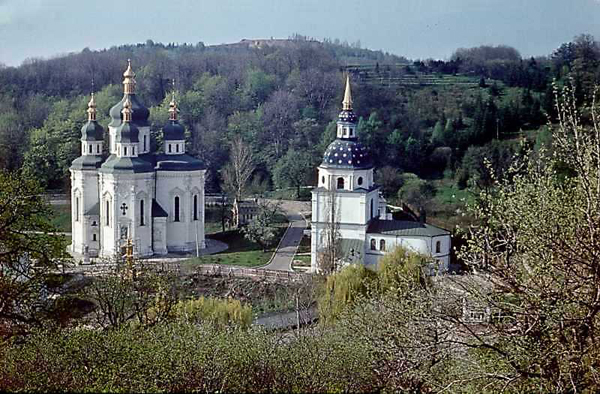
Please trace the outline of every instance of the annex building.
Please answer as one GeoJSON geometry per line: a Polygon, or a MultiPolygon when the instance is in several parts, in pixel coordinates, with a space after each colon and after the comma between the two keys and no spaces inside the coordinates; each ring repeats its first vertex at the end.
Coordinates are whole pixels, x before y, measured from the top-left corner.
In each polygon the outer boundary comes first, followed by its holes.
{"type": "Polygon", "coordinates": [[[342,110],[338,117],[336,138],[325,151],[322,163],[318,168],[318,185],[312,192],[311,261],[311,272],[319,271],[318,263],[319,255],[327,246],[329,239],[338,239],[340,243],[340,265],[351,263],[361,263],[372,266],[388,251],[399,246],[433,257],[437,261],[440,271],[446,271],[449,265],[451,242],[449,231],[421,222],[398,220],[393,220],[392,215],[387,213],[387,204],[380,194],[380,188],[374,182],[374,167],[371,154],[356,138],[357,117],[353,111],[350,82],[347,78],[342,110]],[[336,232],[335,237],[328,237],[328,232],[336,232]]]}
{"type": "Polygon", "coordinates": [[[152,151],[150,141],[149,111],[135,95],[135,77],[130,61],[124,75],[124,94],[122,99],[110,109],[110,122],[108,126],[108,141],[104,140],[104,129],[97,121],[96,105],[93,94],[88,105],[88,120],[82,129],[81,145],[82,155],[74,160],[71,167],[72,239],[70,250],[73,254],[94,257],[110,257],[120,252],[120,248],[128,240],[133,241],[135,254],[141,257],[166,254],[170,252],[187,252],[205,247],[204,224],[204,198],[205,168],[200,161],[186,154],[185,147],[185,130],[178,120],[178,110],[174,95],[170,103],[168,123],[162,128],[163,143],[158,151],[152,151]]]}

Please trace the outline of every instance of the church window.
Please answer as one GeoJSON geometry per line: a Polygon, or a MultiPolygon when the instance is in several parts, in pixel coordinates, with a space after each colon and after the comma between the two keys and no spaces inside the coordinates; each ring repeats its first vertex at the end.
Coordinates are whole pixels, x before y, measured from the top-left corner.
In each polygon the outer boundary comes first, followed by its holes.
{"type": "Polygon", "coordinates": [[[75,202],[76,200],[75,209],[75,221],[79,221],[79,208],[80,202],[79,197],[76,197],[75,202]]]}
{"type": "Polygon", "coordinates": [[[371,239],[370,244],[370,249],[372,250],[376,250],[376,241],[375,239],[371,239]]]}
{"type": "Polygon", "coordinates": [[[168,144],[168,152],[171,153],[172,151],[171,144],[168,144]]]}
{"type": "Polygon", "coordinates": [[[380,242],[380,249],[381,251],[385,251],[386,249],[386,244],[384,239],[381,239],[380,242]]]}
{"type": "Polygon", "coordinates": [[[180,220],[180,214],[179,210],[180,206],[180,199],[177,195],[174,199],[174,220],[175,222],[179,222],[180,220]]]}
{"type": "Polygon", "coordinates": [[[127,156],[127,147],[124,147],[124,156],[127,156]]]}
{"type": "Polygon", "coordinates": [[[362,177],[358,177],[357,183],[359,186],[363,184],[363,179],[362,177]]]}
{"type": "Polygon", "coordinates": [[[198,220],[198,195],[194,195],[193,206],[193,219],[194,221],[198,220]]]}
{"type": "Polygon", "coordinates": [[[90,145],[92,144],[88,145],[88,152],[91,153],[92,153],[92,145],[90,145]]]}
{"type": "Polygon", "coordinates": [[[441,243],[440,241],[436,241],[435,253],[441,253],[441,243]]]}
{"type": "Polygon", "coordinates": [[[143,137],[143,151],[145,152],[147,149],[147,137],[145,134],[143,137]]]}
{"type": "Polygon", "coordinates": [[[135,155],[135,146],[133,146],[132,149],[132,155],[135,155]]]}
{"type": "Polygon", "coordinates": [[[140,200],[140,226],[144,226],[145,224],[144,220],[145,218],[144,204],[144,200],[140,200]]]}
{"type": "Polygon", "coordinates": [[[97,241],[97,234],[93,233],[95,234],[92,234],[92,241],[95,241],[93,242],[97,241]]]}
{"type": "Polygon", "coordinates": [[[179,144],[176,144],[176,151],[178,154],[179,150],[179,144]]]}
{"type": "Polygon", "coordinates": [[[344,179],[343,177],[339,177],[337,180],[337,189],[344,189],[344,179]]]}
{"type": "Polygon", "coordinates": [[[100,153],[100,145],[97,145],[96,148],[96,153],[100,153]]]}
{"type": "Polygon", "coordinates": [[[108,200],[107,199],[105,204],[106,206],[106,226],[110,227],[110,201],[108,200]]]}
{"type": "Polygon", "coordinates": [[[373,218],[373,199],[371,199],[370,204],[370,218],[373,218]]]}

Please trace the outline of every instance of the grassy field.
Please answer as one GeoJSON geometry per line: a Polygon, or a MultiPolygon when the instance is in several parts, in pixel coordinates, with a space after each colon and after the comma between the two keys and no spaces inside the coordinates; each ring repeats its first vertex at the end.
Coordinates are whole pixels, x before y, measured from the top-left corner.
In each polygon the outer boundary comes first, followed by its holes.
{"type": "Polygon", "coordinates": [[[206,237],[227,243],[230,247],[226,251],[213,255],[190,259],[185,262],[187,264],[216,264],[231,265],[249,267],[255,267],[267,264],[275,250],[276,246],[286,230],[285,225],[278,228],[276,240],[273,247],[264,252],[259,245],[244,238],[240,231],[236,230],[228,231],[209,235],[206,237]]]}
{"type": "Polygon", "coordinates": [[[52,224],[56,226],[60,232],[71,232],[71,204],[66,204],[64,205],[50,205],[53,213],[51,220],[52,224]]]}
{"type": "Polygon", "coordinates": [[[461,190],[457,188],[452,180],[446,179],[441,179],[433,181],[436,191],[434,198],[428,202],[426,209],[428,222],[435,225],[452,231],[456,226],[463,227],[468,226],[471,222],[471,218],[465,215],[464,217],[466,203],[472,202],[474,196],[466,189],[461,190]]]}

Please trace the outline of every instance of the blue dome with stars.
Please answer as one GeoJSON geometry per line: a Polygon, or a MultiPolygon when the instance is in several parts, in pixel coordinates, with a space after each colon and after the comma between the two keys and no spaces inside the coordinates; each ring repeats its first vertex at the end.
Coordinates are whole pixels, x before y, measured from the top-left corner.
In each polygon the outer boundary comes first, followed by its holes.
{"type": "Polygon", "coordinates": [[[336,168],[359,169],[369,169],[373,167],[373,161],[371,156],[366,147],[354,139],[337,139],[331,143],[325,151],[321,167],[326,168],[336,168]]]}

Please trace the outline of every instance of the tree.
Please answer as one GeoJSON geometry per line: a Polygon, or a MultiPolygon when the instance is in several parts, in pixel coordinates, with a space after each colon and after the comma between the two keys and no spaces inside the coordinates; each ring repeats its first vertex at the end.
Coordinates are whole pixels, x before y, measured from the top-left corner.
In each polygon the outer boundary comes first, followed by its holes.
{"type": "Polygon", "coordinates": [[[277,233],[277,229],[275,226],[276,220],[276,216],[280,210],[280,204],[270,202],[262,199],[258,204],[258,213],[255,218],[250,221],[247,225],[242,228],[242,232],[247,239],[260,245],[264,253],[274,243],[277,233]]]}
{"type": "Polygon", "coordinates": [[[300,188],[306,184],[310,177],[310,172],[312,169],[312,163],[308,154],[290,148],[285,155],[278,161],[273,171],[273,177],[275,185],[279,188],[290,187],[296,187],[296,197],[300,198],[300,188]]]}
{"type": "Polygon", "coordinates": [[[251,150],[241,138],[235,138],[231,144],[230,155],[230,161],[223,171],[223,184],[228,193],[233,196],[235,200],[240,201],[242,200],[246,193],[246,189],[249,181],[255,168],[251,150]]]}
{"type": "Polygon", "coordinates": [[[324,210],[325,220],[324,228],[322,230],[322,236],[323,241],[320,247],[317,251],[317,271],[325,275],[328,275],[336,271],[340,268],[341,248],[340,242],[341,240],[341,235],[339,230],[340,212],[338,205],[339,202],[335,190],[331,189],[326,192],[326,198],[324,210]]]}
{"type": "Polygon", "coordinates": [[[472,275],[473,282],[465,287],[469,302],[489,308],[493,317],[488,324],[476,329],[458,319],[450,319],[465,331],[467,337],[463,342],[476,362],[463,371],[472,379],[479,378],[492,391],[499,389],[520,391],[565,392],[597,391],[600,387],[600,378],[596,372],[600,364],[600,347],[597,340],[600,328],[600,237],[600,109],[595,105],[577,109],[575,93],[568,85],[557,98],[558,124],[553,129],[554,155],[532,154],[511,167],[512,177],[501,180],[494,177],[494,188],[481,194],[479,202],[474,210],[481,225],[470,229],[468,244],[461,256],[478,275],[472,275]],[[483,288],[475,279],[482,276],[489,285],[483,288]]]}
{"type": "Polygon", "coordinates": [[[52,308],[52,301],[47,298],[52,292],[46,282],[50,274],[56,270],[59,264],[65,264],[70,261],[66,252],[66,240],[61,236],[53,234],[57,229],[47,220],[51,215],[50,208],[43,199],[41,186],[33,178],[14,173],[0,171],[0,323],[11,330],[15,330],[19,327],[26,329],[30,326],[42,326],[46,313],[52,308]]]}

